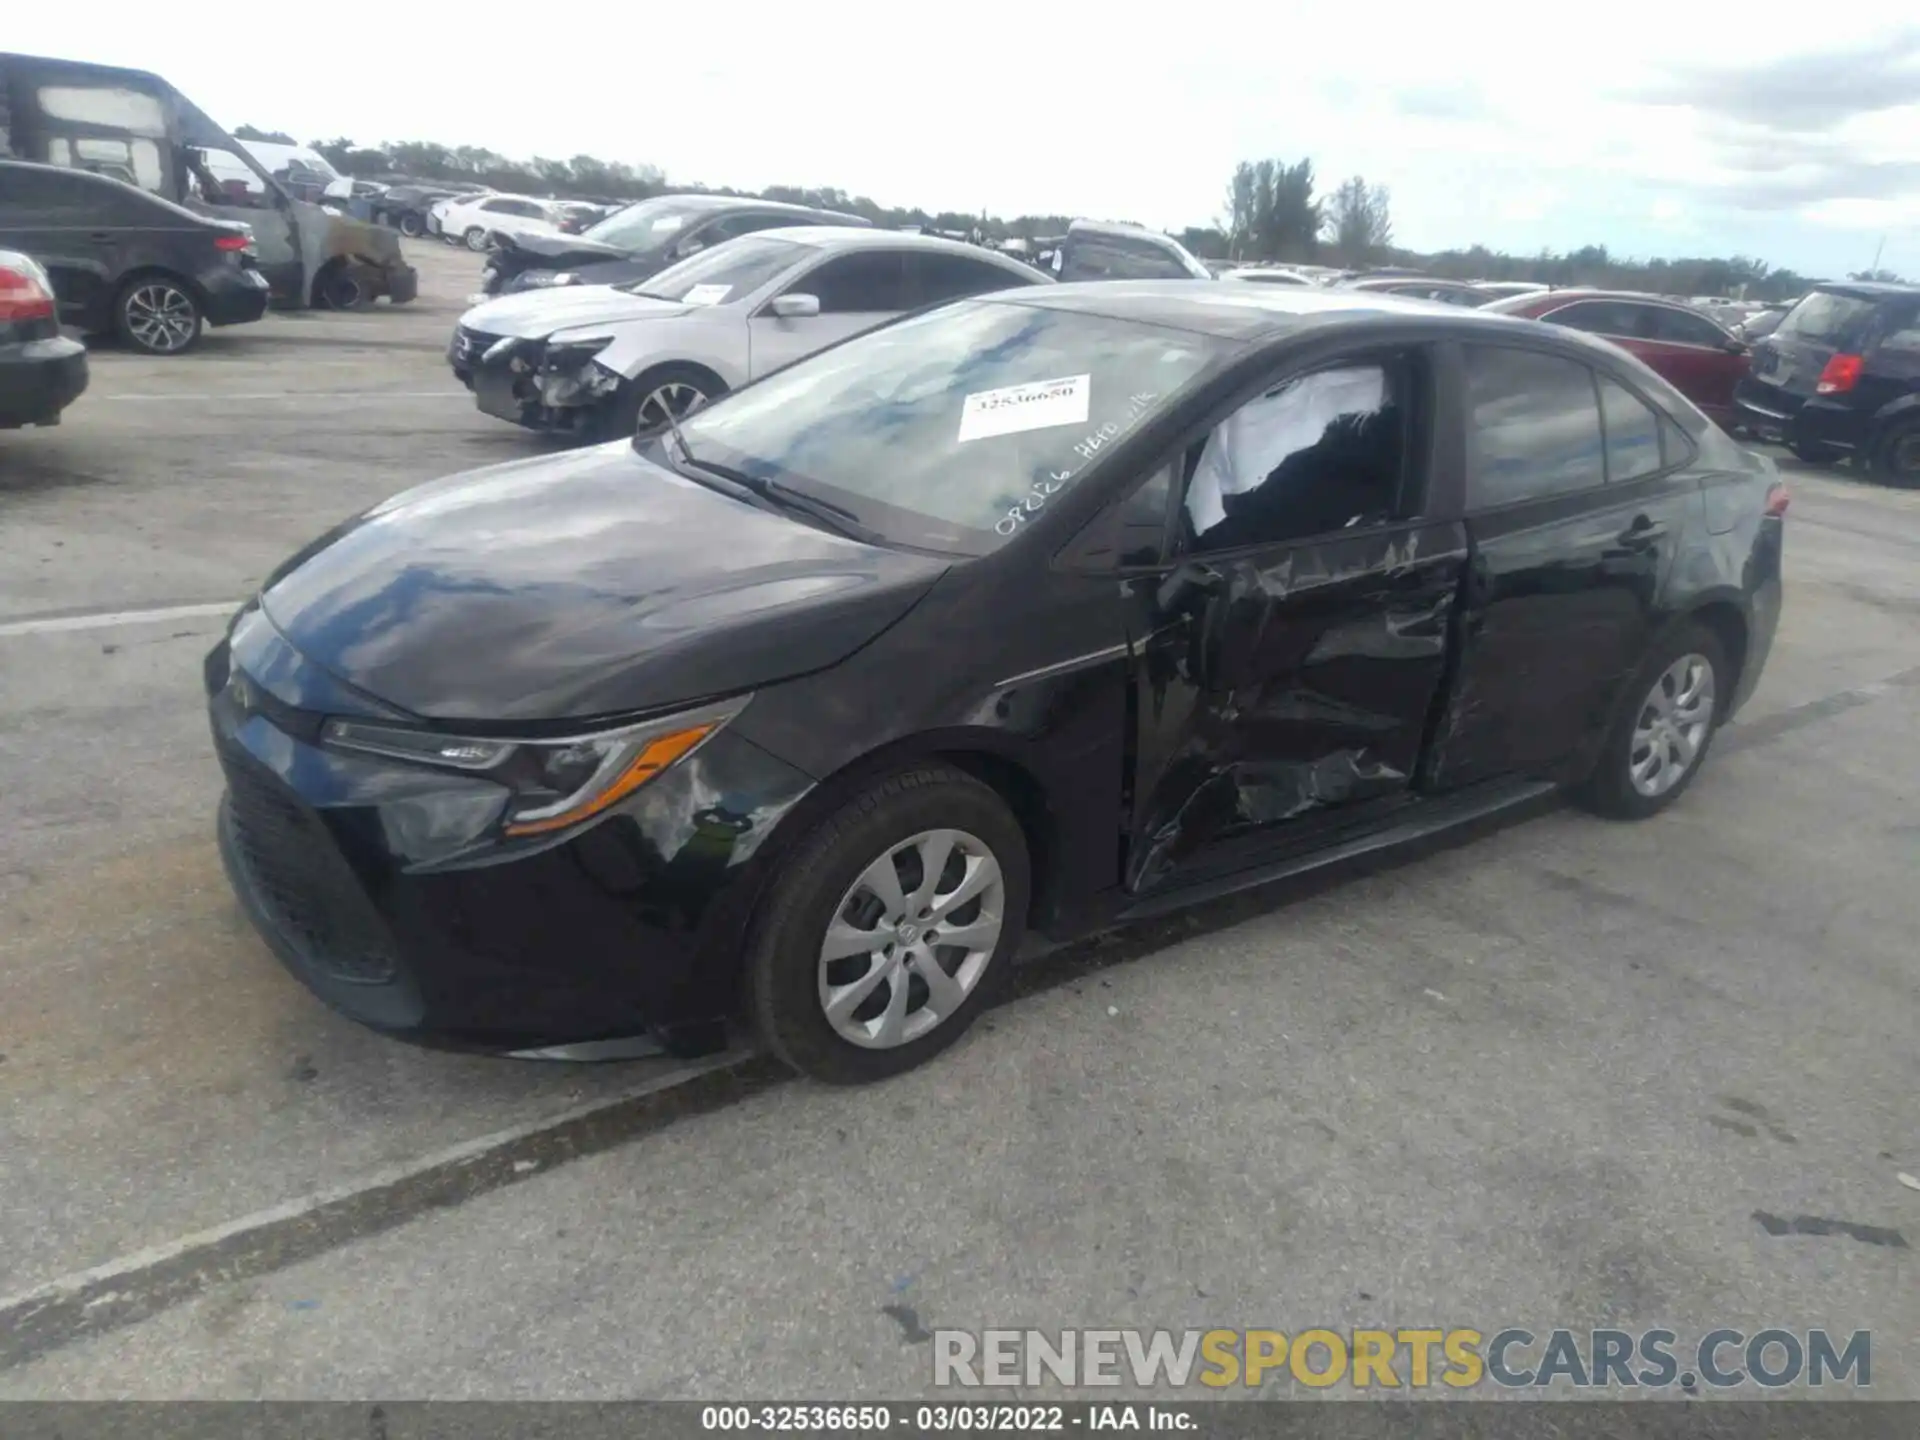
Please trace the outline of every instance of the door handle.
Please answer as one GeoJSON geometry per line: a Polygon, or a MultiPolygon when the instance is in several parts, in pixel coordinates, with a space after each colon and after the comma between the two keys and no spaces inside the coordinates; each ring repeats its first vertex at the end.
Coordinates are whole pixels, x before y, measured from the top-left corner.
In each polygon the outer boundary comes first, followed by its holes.
{"type": "Polygon", "coordinates": [[[95,232],[87,236],[90,242],[98,244],[108,244],[114,242],[115,236],[110,232],[95,232]]]}
{"type": "Polygon", "coordinates": [[[1645,551],[1668,532],[1666,525],[1655,521],[1643,514],[1635,517],[1632,523],[1615,537],[1615,544],[1608,554],[1627,554],[1645,551]]]}

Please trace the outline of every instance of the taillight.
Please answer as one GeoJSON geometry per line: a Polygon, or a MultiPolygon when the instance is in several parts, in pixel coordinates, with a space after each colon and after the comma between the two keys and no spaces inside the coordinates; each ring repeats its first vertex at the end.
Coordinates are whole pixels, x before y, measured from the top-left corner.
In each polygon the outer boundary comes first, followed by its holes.
{"type": "Polygon", "coordinates": [[[0,324],[54,318],[55,304],[53,295],[37,273],[11,266],[0,265],[0,324]]]}
{"type": "Polygon", "coordinates": [[[253,241],[247,235],[235,233],[233,234],[222,234],[216,237],[214,243],[216,248],[222,251],[233,252],[247,251],[251,246],[253,241]]]}
{"type": "Polygon", "coordinates": [[[1776,482],[1769,489],[1764,508],[1764,514],[1771,518],[1783,518],[1789,508],[1790,494],[1784,483],[1776,482]]]}
{"type": "Polygon", "coordinates": [[[1816,393],[1824,395],[1845,392],[1852,389],[1859,377],[1863,364],[1862,356],[1854,354],[1835,353],[1828,361],[1819,376],[1816,386],[1816,393]]]}

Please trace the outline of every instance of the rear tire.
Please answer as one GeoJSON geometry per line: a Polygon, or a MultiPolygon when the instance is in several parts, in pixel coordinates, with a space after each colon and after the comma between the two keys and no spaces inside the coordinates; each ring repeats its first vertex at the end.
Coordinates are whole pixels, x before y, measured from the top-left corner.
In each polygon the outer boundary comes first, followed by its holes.
{"type": "Polygon", "coordinates": [[[999,795],[976,779],[944,765],[928,764],[868,783],[799,843],[757,914],[747,962],[747,1004],[757,1032],[770,1050],[793,1069],[829,1084],[858,1084],[886,1078],[923,1064],[959,1039],[1003,987],[1024,930],[1030,882],[1026,835],[999,795]]]}
{"type": "Polygon", "coordinates": [[[464,233],[464,243],[469,250],[476,252],[484,252],[487,248],[487,233],[483,227],[474,226],[468,228],[464,233]]]}
{"type": "Polygon", "coordinates": [[[1719,637],[1706,626],[1692,621],[1678,627],[1657,641],[1624,692],[1624,703],[1603,746],[1596,768],[1574,795],[1580,803],[1599,814],[1616,819],[1645,819],[1664,809],[1688,789],[1703,764],[1725,705],[1731,697],[1733,678],[1719,637]]]}
{"type": "Polygon", "coordinates": [[[1881,436],[1872,453],[1870,467],[1873,477],[1882,483],[1899,488],[1920,488],[1920,415],[1895,424],[1881,436]]]}
{"type": "Polygon", "coordinates": [[[410,238],[421,238],[425,233],[425,228],[421,219],[417,214],[410,212],[403,212],[398,219],[398,228],[403,236],[410,238]]]}
{"type": "Polygon", "coordinates": [[[204,329],[204,316],[200,303],[186,284],[170,277],[152,274],[133,278],[122,288],[113,305],[114,332],[128,347],[147,355],[170,356],[186,353],[199,343],[204,329]]]}

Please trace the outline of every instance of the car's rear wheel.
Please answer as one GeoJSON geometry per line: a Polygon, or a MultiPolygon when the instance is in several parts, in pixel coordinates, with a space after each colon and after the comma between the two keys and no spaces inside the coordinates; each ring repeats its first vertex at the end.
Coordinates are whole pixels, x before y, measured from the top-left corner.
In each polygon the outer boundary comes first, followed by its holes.
{"type": "Polygon", "coordinates": [[[129,347],[151,355],[177,355],[191,349],[201,338],[205,320],[199,301],[184,284],[163,276],[150,275],[133,278],[121,291],[114,305],[115,332],[129,347]]]}
{"type": "Polygon", "coordinates": [[[1654,647],[1627,690],[1628,700],[1605,744],[1595,770],[1579,793],[1582,800],[1598,813],[1621,819],[1643,819],[1667,807],[1689,787],[1706,757],[1732,678],[1721,642],[1712,630],[1696,622],[1680,626],[1654,647]]]}
{"type": "Polygon", "coordinates": [[[481,226],[471,226],[464,233],[464,243],[469,250],[482,253],[487,247],[487,231],[481,226]]]}
{"type": "Polygon", "coordinates": [[[1018,822],[994,790],[957,770],[929,764],[863,786],[800,843],[756,919],[747,973],[748,1007],[763,1042],[787,1065],[827,1083],[852,1084],[879,1080],[919,1065],[954,1043],[998,993],[1023,934],[1030,882],[1027,843],[1018,822]]]}
{"type": "Polygon", "coordinates": [[[1872,457],[1872,471],[1875,478],[1887,484],[1904,488],[1920,488],[1920,417],[1913,417],[1891,427],[1878,441],[1872,457]]]}
{"type": "Polygon", "coordinates": [[[425,228],[421,217],[413,212],[404,212],[399,216],[398,227],[403,236],[410,238],[421,238],[425,232],[425,228]]]}

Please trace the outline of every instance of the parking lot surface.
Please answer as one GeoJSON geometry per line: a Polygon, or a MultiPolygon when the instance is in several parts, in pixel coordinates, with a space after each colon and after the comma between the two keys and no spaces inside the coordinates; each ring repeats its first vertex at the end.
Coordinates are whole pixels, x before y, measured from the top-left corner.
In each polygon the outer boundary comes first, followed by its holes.
{"type": "Polygon", "coordinates": [[[929,1389],[933,1327],[1312,1325],[1871,1329],[1875,1395],[1920,1398],[1920,1195],[1896,1177],[1920,1172],[1920,870],[1913,736],[1920,725],[1920,496],[1790,464],[1786,615],[1761,690],[1673,811],[1634,827],[1559,810],[1457,848],[1285,897],[1221,907],[1035,963],[1033,984],[933,1067],[864,1091],[779,1082],[756,1060],[690,1080],[664,1061],[581,1067],[449,1055],[387,1042],[329,1013],[280,970],[241,919],[219,869],[210,826],[219,787],[199,695],[199,664],[231,608],[281,559],[327,526],[419,480],[536,452],[546,443],[477,413],[441,357],[479,257],[421,243],[422,299],[410,308],[269,317],[165,362],[97,350],[92,388],[58,429],[0,435],[0,1225],[1,1396],[900,1397],[929,1389]],[[1845,1221],[1827,1234],[1777,1233],[1755,1215],[1845,1221]]]}

